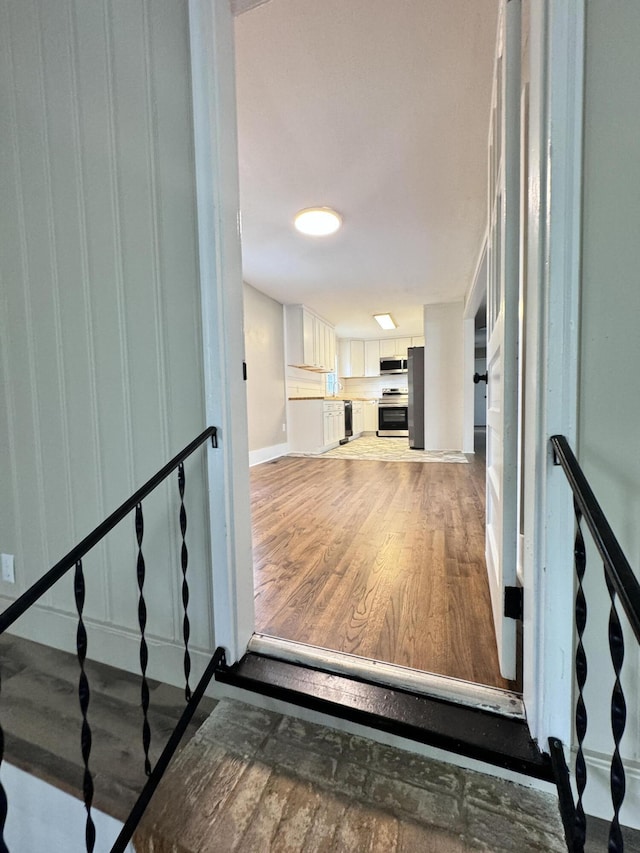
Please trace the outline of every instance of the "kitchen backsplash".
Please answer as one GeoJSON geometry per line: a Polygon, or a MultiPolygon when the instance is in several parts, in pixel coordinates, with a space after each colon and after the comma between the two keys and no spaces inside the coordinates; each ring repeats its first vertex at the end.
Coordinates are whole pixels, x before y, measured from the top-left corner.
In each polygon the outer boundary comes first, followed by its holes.
{"type": "Polygon", "coordinates": [[[407,388],[407,374],[402,374],[398,376],[389,375],[381,377],[361,378],[345,378],[340,380],[345,389],[339,393],[341,396],[350,397],[380,398],[382,392],[382,388],[394,387],[407,388]]]}
{"type": "Polygon", "coordinates": [[[287,398],[294,397],[302,397],[313,396],[321,397],[325,396],[325,374],[315,373],[310,371],[288,366],[286,372],[287,398]]]}
{"type": "MultiPolygon", "coordinates": [[[[340,379],[336,395],[341,397],[368,398],[380,398],[383,388],[394,387],[407,388],[407,376],[404,374],[397,376],[346,378],[340,379]]],[[[331,389],[326,386],[326,374],[315,373],[297,368],[288,367],[286,376],[287,388],[287,397],[322,397],[331,395],[331,389]]]]}

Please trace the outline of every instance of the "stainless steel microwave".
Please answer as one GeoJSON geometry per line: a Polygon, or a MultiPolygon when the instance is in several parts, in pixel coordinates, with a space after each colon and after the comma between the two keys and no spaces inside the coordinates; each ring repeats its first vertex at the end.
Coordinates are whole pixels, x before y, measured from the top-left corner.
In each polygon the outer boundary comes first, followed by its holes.
{"type": "Polygon", "coordinates": [[[380,358],[380,375],[391,374],[399,374],[408,372],[407,362],[407,358],[380,358]]]}

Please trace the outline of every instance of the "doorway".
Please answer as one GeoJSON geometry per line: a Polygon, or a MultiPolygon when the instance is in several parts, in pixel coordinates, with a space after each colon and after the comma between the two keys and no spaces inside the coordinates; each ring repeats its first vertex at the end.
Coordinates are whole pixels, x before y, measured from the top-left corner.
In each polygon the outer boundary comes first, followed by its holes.
{"type": "MultiPolygon", "coordinates": [[[[411,542],[411,535],[424,536],[426,530],[413,530],[411,520],[401,514],[400,519],[389,519],[388,526],[377,522],[384,540],[369,536],[376,552],[363,558],[363,568],[352,578],[336,556],[329,567],[318,563],[318,556],[335,547],[334,541],[359,542],[347,551],[356,565],[369,546],[358,537],[367,520],[350,514],[349,495],[368,494],[385,509],[398,504],[396,481],[405,475],[379,472],[380,482],[354,483],[354,473],[347,475],[348,485],[343,484],[342,474],[332,476],[339,484],[325,483],[320,472],[312,478],[309,472],[310,462],[275,462],[267,467],[268,477],[280,483],[280,493],[261,481],[261,494],[254,503],[255,518],[265,519],[263,527],[255,533],[260,542],[270,542],[272,547],[258,558],[258,571],[267,575],[256,579],[258,630],[315,646],[342,646],[347,654],[358,654],[369,660],[384,659],[402,665],[473,681],[505,685],[495,675],[479,674],[481,666],[470,666],[469,649],[478,648],[478,635],[491,639],[494,632],[489,619],[482,631],[466,608],[471,601],[479,604],[483,596],[467,589],[459,590],[450,599],[447,594],[457,572],[472,574],[468,566],[474,565],[479,583],[486,585],[487,572],[484,563],[484,503],[481,508],[470,477],[466,489],[459,486],[462,475],[451,470],[441,481],[442,503],[432,497],[431,508],[441,525],[440,529],[428,522],[421,495],[431,492],[435,470],[422,466],[408,478],[418,484],[406,487],[409,504],[417,507],[416,518],[420,518],[433,542],[421,541],[420,547],[411,542]],[[402,542],[407,553],[433,550],[433,565],[442,567],[441,590],[429,591],[434,601],[439,602],[453,626],[442,624],[432,645],[442,644],[441,661],[423,660],[415,652],[422,640],[420,614],[412,613],[409,603],[417,603],[416,592],[424,578],[411,560],[406,561],[408,576],[414,576],[415,590],[400,569],[396,572],[377,570],[380,556],[402,542]],[[320,577],[322,567],[342,576],[352,592],[344,595],[343,616],[332,624],[327,602],[337,609],[337,580],[320,577]],[[330,503],[336,517],[334,524],[318,515],[319,495],[330,495],[333,488],[337,491],[330,503]],[[314,635],[310,629],[312,620],[324,625],[324,637],[314,635]],[[451,521],[451,530],[461,520],[455,531],[457,539],[444,535],[445,520],[451,521]],[[280,620],[266,612],[266,601],[281,614],[280,620]],[[459,560],[451,556],[466,549],[472,551],[459,560]],[[481,523],[480,536],[471,533],[479,519],[481,523]],[[313,480],[315,492],[310,495],[304,492],[313,480]],[[405,646],[398,639],[399,634],[412,641],[405,646]],[[477,509],[474,521],[469,518],[471,505],[477,509]],[[315,527],[320,531],[321,541],[314,539],[315,527]],[[309,553],[309,568],[305,562],[305,548],[309,553]],[[394,491],[392,495],[383,491],[387,485],[394,491]],[[337,530],[338,522],[345,524],[345,530],[337,530]],[[284,543],[288,538],[290,551],[286,553],[284,543]],[[267,509],[275,508],[275,515],[268,515],[267,509]],[[326,529],[332,529],[334,538],[330,539],[326,529]],[[305,624],[296,626],[296,618],[305,624]],[[292,566],[291,554],[297,555],[292,566]],[[375,485],[382,491],[376,495],[375,485]]],[[[286,263],[304,269],[304,264],[293,250],[286,263]]],[[[245,266],[250,275],[256,269],[255,258],[248,256],[245,266]]],[[[313,376],[297,378],[311,390],[313,376]]],[[[484,184],[484,156],[479,170],[484,184]]],[[[318,298],[312,289],[308,299],[318,298]]],[[[269,295],[279,294],[276,286],[269,295]]],[[[479,657],[486,658],[489,653],[481,652],[479,657]]],[[[261,472],[254,472],[254,481],[261,472]]]]}
{"type": "MultiPolygon", "coordinates": [[[[573,680],[567,662],[573,649],[570,625],[563,615],[570,611],[573,590],[562,571],[570,560],[572,508],[558,479],[551,476],[545,446],[548,423],[573,440],[575,436],[577,338],[575,314],[579,289],[580,154],[584,17],[542,5],[532,7],[528,31],[531,50],[531,124],[529,133],[530,173],[540,190],[531,201],[527,263],[530,283],[526,317],[532,332],[528,340],[527,369],[528,430],[525,451],[525,610],[529,615],[524,636],[526,667],[523,688],[532,735],[544,743],[550,735],[570,738],[569,702],[573,680]],[[555,322],[548,327],[540,320],[553,314],[555,322]],[[551,209],[565,211],[565,217],[551,217],[551,209]],[[555,88],[546,86],[550,72],[554,75],[555,88]],[[554,381],[548,380],[549,365],[553,366],[554,381]]],[[[213,604],[216,644],[226,647],[229,661],[242,657],[254,629],[248,512],[249,502],[245,394],[236,377],[243,357],[240,281],[242,277],[237,237],[237,148],[232,122],[218,122],[219,115],[234,115],[233,20],[228,6],[190,0],[190,35],[194,100],[199,248],[201,262],[204,371],[207,422],[219,425],[223,439],[219,451],[208,456],[211,497],[213,604]]]]}

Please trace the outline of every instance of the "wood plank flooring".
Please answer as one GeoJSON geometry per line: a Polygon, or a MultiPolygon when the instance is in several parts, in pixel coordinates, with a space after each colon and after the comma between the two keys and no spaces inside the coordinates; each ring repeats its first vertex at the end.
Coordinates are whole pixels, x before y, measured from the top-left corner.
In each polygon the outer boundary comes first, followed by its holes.
{"type": "Polygon", "coordinates": [[[252,468],[252,489],[256,630],[269,635],[512,690],[515,686],[499,675],[484,555],[484,459],[477,453],[471,464],[405,463],[284,457],[252,468]]]}
{"type": "MultiPolygon", "coordinates": [[[[21,769],[82,799],[83,763],[80,745],[81,716],[78,698],[78,662],[76,656],[5,633],[0,639],[0,668],[2,672],[2,690],[0,716],[5,737],[4,759],[21,769]]],[[[84,666],[90,681],[91,696],[88,714],[93,735],[90,765],[95,785],[94,805],[114,817],[124,821],[146,782],[141,735],[140,676],[89,660],[84,666]]],[[[149,718],[152,730],[150,759],[155,762],[184,709],[184,691],[149,679],[150,699],[149,718]]],[[[215,706],[215,701],[205,696],[196,712],[181,745],[185,745],[215,706]]],[[[40,805],[33,803],[34,812],[40,805]]]]}
{"type": "Polygon", "coordinates": [[[134,838],[137,853],[358,853],[470,853],[481,850],[497,853],[562,853],[566,848],[554,795],[432,760],[360,737],[223,698],[163,778],[134,838]]]}

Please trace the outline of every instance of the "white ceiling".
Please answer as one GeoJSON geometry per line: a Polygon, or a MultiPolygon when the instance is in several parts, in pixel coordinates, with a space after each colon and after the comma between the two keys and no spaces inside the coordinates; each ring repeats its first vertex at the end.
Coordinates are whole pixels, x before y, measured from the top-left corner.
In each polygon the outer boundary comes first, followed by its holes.
{"type": "MultiPolygon", "coordinates": [[[[422,333],[422,305],[462,298],[469,286],[480,252],[486,221],[486,169],[490,95],[498,0],[270,0],[235,18],[241,208],[244,280],[282,303],[304,303],[335,325],[338,336],[371,338],[422,333]],[[299,209],[317,205],[334,207],[345,219],[337,235],[322,239],[305,237],[293,229],[292,218],[299,209]],[[381,333],[371,314],[390,311],[399,325],[396,333],[381,333]]],[[[238,0],[238,12],[252,5],[251,0],[238,0]]]]}

